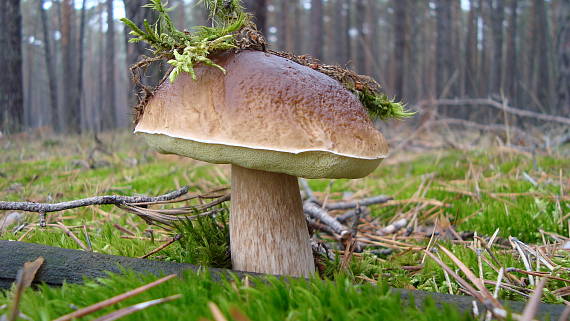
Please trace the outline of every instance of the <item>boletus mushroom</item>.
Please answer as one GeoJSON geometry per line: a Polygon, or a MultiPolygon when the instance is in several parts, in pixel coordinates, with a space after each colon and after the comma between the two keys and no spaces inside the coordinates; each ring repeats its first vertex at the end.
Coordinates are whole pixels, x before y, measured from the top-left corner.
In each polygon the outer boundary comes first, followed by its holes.
{"type": "Polygon", "coordinates": [[[174,83],[164,82],[155,92],[136,125],[135,132],[145,137],[149,144],[160,152],[177,154],[216,164],[231,164],[231,194],[230,243],[233,268],[237,270],[281,275],[308,276],[314,272],[315,268],[297,177],[314,178],[358,178],[366,176],[376,168],[389,151],[382,135],[373,125],[366,110],[357,97],[335,80],[310,68],[281,57],[258,51],[245,50],[237,53],[224,53],[212,59],[226,70],[225,74],[217,68],[199,65],[195,68],[196,80],[183,73],[174,83]]]}

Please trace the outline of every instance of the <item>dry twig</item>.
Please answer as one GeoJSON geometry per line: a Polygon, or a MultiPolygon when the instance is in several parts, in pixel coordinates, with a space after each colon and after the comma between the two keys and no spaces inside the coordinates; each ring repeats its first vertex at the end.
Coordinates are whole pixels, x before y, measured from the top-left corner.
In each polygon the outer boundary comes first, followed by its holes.
{"type": "Polygon", "coordinates": [[[109,204],[116,205],[120,205],[132,203],[153,202],[169,200],[175,199],[187,193],[189,188],[188,186],[185,186],[180,189],[157,197],[143,196],[126,196],[112,195],[100,196],[66,202],[52,204],[48,203],[26,202],[8,202],[0,201],[0,210],[18,210],[30,212],[44,213],[60,211],[75,208],[93,205],[104,205],[109,204]]]}

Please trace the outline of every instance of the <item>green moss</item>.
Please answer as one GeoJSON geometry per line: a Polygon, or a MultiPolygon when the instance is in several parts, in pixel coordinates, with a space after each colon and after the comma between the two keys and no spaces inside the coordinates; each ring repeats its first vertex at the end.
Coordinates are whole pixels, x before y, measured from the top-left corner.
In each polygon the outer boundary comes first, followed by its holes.
{"type": "MultiPolygon", "coordinates": [[[[124,318],[123,320],[197,320],[201,318],[214,319],[208,307],[208,302],[214,302],[228,318],[230,309],[236,309],[252,320],[372,320],[473,320],[467,313],[463,314],[448,305],[437,306],[430,299],[419,309],[412,304],[402,302],[398,295],[389,293],[386,286],[354,285],[347,278],[340,278],[333,282],[325,282],[315,279],[308,281],[296,279],[285,281],[270,277],[264,280],[253,278],[249,282],[255,286],[248,286],[240,279],[233,277],[220,282],[215,281],[206,273],[187,272],[183,279],[173,280],[146,291],[132,298],[87,316],[84,320],[91,320],[121,308],[141,302],[177,294],[183,294],[180,299],[138,312],[124,318]]],[[[65,285],[61,288],[40,287],[39,291],[27,290],[22,300],[21,311],[35,321],[51,320],[64,314],[72,312],[72,307],[84,307],[150,282],[157,278],[152,276],[143,276],[127,272],[126,275],[111,275],[105,279],[87,281],[86,285],[65,285]]],[[[0,305],[8,303],[10,294],[0,294],[0,305]]]]}
{"type": "MultiPolygon", "coordinates": [[[[344,192],[362,192],[364,197],[380,194],[390,195],[401,200],[411,198],[421,186],[427,188],[424,198],[434,199],[449,204],[440,216],[449,219],[457,231],[475,231],[480,235],[490,236],[499,228],[499,238],[514,236],[527,243],[543,243],[537,229],[568,235],[568,225],[559,223],[561,216],[556,197],[560,195],[560,171],[567,183],[570,166],[568,159],[554,156],[515,156],[490,149],[466,152],[440,150],[399,160],[389,159],[368,177],[356,180],[309,180],[310,186],[318,193],[329,193],[329,200],[341,199],[344,192]],[[523,171],[539,182],[536,187],[522,176],[523,171]],[[476,193],[476,185],[481,193],[479,197],[465,195],[452,190],[476,193]],[[526,193],[518,196],[493,196],[494,193],[526,193]]],[[[212,165],[180,158],[160,156],[150,153],[142,142],[128,133],[113,133],[113,140],[104,136],[109,154],[96,154],[95,161],[108,163],[101,168],[90,169],[75,165],[76,161],[87,160],[91,150],[70,150],[71,142],[90,147],[90,140],[86,137],[60,138],[61,144],[43,146],[41,141],[15,144],[0,156],[0,200],[35,200],[56,202],[104,194],[161,194],[182,185],[191,185],[191,192],[201,192],[228,184],[229,174],[227,166],[212,165]],[[10,189],[15,183],[22,184],[20,188],[10,189]]],[[[94,252],[135,257],[144,255],[162,244],[159,239],[171,236],[155,232],[155,241],[120,238],[123,234],[113,226],[118,224],[130,230],[138,237],[148,237],[148,226],[139,218],[111,206],[101,206],[103,213],[89,208],[69,210],[61,213],[67,226],[86,225],[94,252]]],[[[371,254],[352,260],[349,271],[339,274],[339,261],[329,265],[326,276],[330,278],[346,277],[355,282],[364,282],[358,275],[383,281],[392,286],[424,289],[448,293],[448,288],[441,268],[428,258],[423,269],[415,272],[407,271],[400,267],[418,265],[424,254],[411,252],[405,254],[385,256],[380,261],[371,254]]],[[[152,257],[153,259],[223,266],[227,236],[223,225],[212,234],[199,232],[215,228],[212,221],[201,227],[181,228],[178,233],[194,236],[180,242],[176,242],[152,257]]],[[[58,228],[37,229],[25,236],[24,241],[75,249],[80,247],[58,228]]],[[[413,209],[417,204],[371,208],[372,215],[378,218],[379,224],[387,224],[394,215],[413,209]]],[[[465,264],[478,273],[477,259],[471,250],[444,242],[465,264]]],[[[495,252],[503,267],[522,267],[520,260],[508,253],[495,252]]],[[[562,266],[570,266],[570,255],[566,254],[552,259],[562,266]]],[[[24,233],[6,232],[0,238],[16,240],[24,233]]],[[[484,264],[485,276],[491,280],[496,279],[497,274],[484,264]]],[[[502,290],[499,297],[521,300],[520,296],[502,290]]],[[[560,201],[560,207],[566,214],[570,206],[570,201],[560,201]]],[[[86,244],[86,238],[81,229],[72,230],[86,244]]],[[[35,224],[38,220],[37,214],[29,214],[26,220],[35,224]]],[[[559,302],[551,295],[547,295],[546,302],[559,302]]],[[[550,288],[563,285],[551,281],[550,288]]],[[[561,277],[570,278],[568,272],[561,277]]]]}

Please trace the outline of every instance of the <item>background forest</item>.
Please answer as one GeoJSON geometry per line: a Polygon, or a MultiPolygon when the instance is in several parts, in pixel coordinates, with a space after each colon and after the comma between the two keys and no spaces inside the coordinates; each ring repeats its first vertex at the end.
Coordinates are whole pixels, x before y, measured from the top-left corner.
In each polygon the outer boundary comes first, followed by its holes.
{"type": "MultiPolygon", "coordinates": [[[[388,94],[407,103],[411,109],[435,110],[434,98],[490,98],[494,101],[521,109],[563,116],[570,115],[570,0],[247,0],[244,4],[256,17],[257,23],[274,49],[287,50],[297,54],[310,54],[329,64],[348,65],[360,73],[375,77],[384,87],[388,94]]],[[[141,7],[147,0],[2,0],[0,4],[0,46],[0,125],[4,133],[27,128],[52,127],[57,132],[72,133],[104,130],[130,126],[130,106],[135,103],[127,68],[147,51],[142,45],[127,44],[127,31],[119,19],[126,16],[140,25],[144,19],[153,20],[151,11],[141,7]],[[4,45],[9,43],[21,44],[21,48],[4,45]]],[[[172,13],[179,28],[189,29],[194,25],[207,24],[206,13],[197,0],[171,0],[172,13]]],[[[470,103],[462,103],[440,108],[437,114],[486,122],[500,121],[495,110],[470,103]]],[[[151,85],[161,78],[160,70],[149,70],[147,80],[151,85]]]]}

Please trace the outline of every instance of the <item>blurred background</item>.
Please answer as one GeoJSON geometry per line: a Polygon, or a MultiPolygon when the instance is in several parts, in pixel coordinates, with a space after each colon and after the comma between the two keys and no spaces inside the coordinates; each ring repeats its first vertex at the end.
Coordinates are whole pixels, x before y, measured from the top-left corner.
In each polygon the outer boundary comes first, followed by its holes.
{"type": "MultiPolygon", "coordinates": [[[[407,103],[410,109],[421,111],[410,124],[417,124],[434,117],[459,119],[482,124],[505,123],[500,107],[517,109],[509,115],[511,125],[527,126],[541,120],[517,111],[530,111],[564,118],[570,116],[570,0],[251,0],[244,2],[273,48],[318,57],[323,63],[344,65],[375,78],[389,95],[407,103]]],[[[1,0],[0,8],[0,129],[4,134],[34,128],[62,133],[97,132],[131,126],[131,106],[136,103],[127,68],[148,50],[142,45],[127,44],[127,31],[119,19],[126,16],[140,25],[145,18],[153,22],[152,11],[141,7],[147,0],[1,0]]],[[[170,0],[171,13],[179,28],[191,30],[192,26],[207,24],[207,14],[197,0],[170,0]]],[[[161,77],[161,70],[148,70],[146,82],[155,84],[161,77]]]]}

